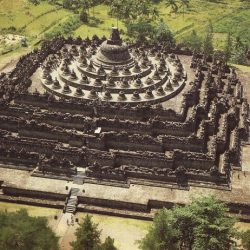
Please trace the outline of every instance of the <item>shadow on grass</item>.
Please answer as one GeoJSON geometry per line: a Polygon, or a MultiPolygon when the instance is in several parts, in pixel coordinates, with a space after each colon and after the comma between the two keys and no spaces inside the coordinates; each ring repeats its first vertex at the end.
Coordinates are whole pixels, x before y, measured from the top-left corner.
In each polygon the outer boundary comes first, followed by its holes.
{"type": "Polygon", "coordinates": [[[88,26],[93,27],[99,27],[97,26],[103,23],[103,21],[98,18],[91,16],[93,17],[89,17],[88,22],[88,26]]]}

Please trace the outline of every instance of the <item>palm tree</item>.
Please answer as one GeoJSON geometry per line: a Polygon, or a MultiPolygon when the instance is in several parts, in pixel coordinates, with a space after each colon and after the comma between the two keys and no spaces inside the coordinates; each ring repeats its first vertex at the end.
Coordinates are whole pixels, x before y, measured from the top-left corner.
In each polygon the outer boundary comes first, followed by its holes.
{"type": "Polygon", "coordinates": [[[180,6],[178,7],[182,8],[183,17],[184,19],[184,11],[185,7],[188,8],[189,6],[190,1],[188,0],[180,0],[180,6]]]}
{"type": "Polygon", "coordinates": [[[175,14],[177,13],[179,8],[177,4],[177,1],[175,0],[166,0],[166,6],[171,8],[171,12],[175,14]]]}

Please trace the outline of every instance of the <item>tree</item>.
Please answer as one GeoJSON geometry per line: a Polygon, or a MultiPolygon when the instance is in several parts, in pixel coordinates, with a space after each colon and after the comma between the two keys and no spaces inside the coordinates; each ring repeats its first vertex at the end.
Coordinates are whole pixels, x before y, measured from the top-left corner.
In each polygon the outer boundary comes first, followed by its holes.
{"type": "Polygon", "coordinates": [[[232,34],[228,33],[226,42],[224,48],[224,56],[226,64],[230,59],[232,54],[232,42],[231,35],[232,34]]]}
{"type": "Polygon", "coordinates": [[[248,249],[246,250],[250,249],[250,230],[246,230],[248,231],[243,232],[241,235],[242,246],[246,249],[248,249]]]}
{"type": "Polygon", "coordinates": [[[0,212],[0,249],[9,250],[45,250],[59,250],[58,239],[54,233],[48,225],[46,218],[40,217],[30,217],[26,210],[22,209],[22,210],[15,212],[10,213],[6,212],[0,212]]]}
{"type": "Polygon", "coordinates": [[[82,9],[80,13],[80,19],[83,23],[87,23],[88,21],[88,14],[85,9],[82,9]]]}
{"type": "Polygon", "coordinates": [[[83,9],[81,10],[86,12],[87,10],[89,16],[89,10],[91,6],[92,1],[88,0],[80,0],[80,5],[83,9]]]}
{"type": "Polygon", "coordinates": [[[112,16],[116,17],[117,23],[117,28],[118,26],[118,20],[121,19],[123,19],[127,16],[124,16],[124,9],[123,5],[124,6],[121,0],[111,0],[110,5],[110,9],[109,14],[112,16]]]}
{"type": "Polygon", "coordinates": [[[188,8],[190,3],[190,0],[165,0],[166,6],[171,8],[171,13],[177,14],[180,9],[182,9],[182,13],[184,18],[184,12],[185,8],[188,8]]]}
{"type": "Polygon", "coordinates": [[[188,8],[189,6],[190,1],[188,0],[180,0],[180,4],[179,8],[182,8],[183,19],[184,17],[184,12],[185,8],[188,8]]]}
{"type": "Polygon", "coordinates": [[[232,238],[237,236],[237,231],[234,227],[235,219],[227,216],[229,209],[221,202],[210,196],[211,197],[205,197],[196,200],[188,207],[196,217],[196,224],[194,230],[195,235],[193,247],[195,249],[204,249],[211,250],[215,249],[220,250],[230,249],[230,245],[231,247],[234,243],[232,238]]]}
{"type": "Polygon", "coordinates": [[[213,27],[211,21],[209,21],[209,23],[206,28],[206,31],[205,36],[203,42],[203,53],[207,56],[212,55],[213,53],[214,48],[213,47],[213,27]]]}
{"type": "Polygon", "coordinates": [[[177,1],[175,0],[166,0],[166,6],[171,8],[171,12],[175,14],[178,12],[179,8],[178,4],[177,6],[177,1]]]}
{"type": "Polygon", "coordinates": [[[73,1],[71,0],[63,0],[63,7],[66,9],[71,9],[73,4],[73,1]]]}
{"type": "Polygon", "coordinates": [[[159,41],[164,42],[168,44],[173,45],[174,43],[174,39],[173,35],[171,31],[167,25],[163,20],[160,20],[160,21],[156,26],[154,30],[154,35],[156,39],[156,41],[159,41]]]}
{"type": "Polygon", "coordinates": [[[30,0],[28,1],[32,3],[32,4],[36,5],[40,4],[40,0],[30,0]]]}
{"type": "Polygon", "coordinates": [[[104,244],[103,242],[102,244],[100,240],[101,230],[98,229],[98,224],[94,223],[93,224],[92,217],[88,215],[86,215],[86,216],[81,224],[80,224],[75,233],[76,237],[75,241],[71,242],[72,250],[118,250],[114,245],[114,239],[108,236],[105,240],[104,244]]]}
{"type": "Polygon", "coordinates": [[[101,250],[118,250],[114,245],[114,239],[112,239],[112,238],[108,236],[105,240],[105,241],[101,246],[101,250]]]}
{"type": "Polygon", "coordinates": [[[118,25],[118,19],[123,20],[126,26],[128,31],[128,35],[136,39],[144,38],[143,35],[147,34],[146,29],[149,29],[149,33],[152,29],[152,21],[156,20],[159,14],[158,10],[153,6],[151,0],[112,0],[110,7],[110,14],[117,18],[117,27],[118,25]]]}
{"type": "Polygon", "coordinates": [[[98,230],[98,224],[93,223],[92,221],[92,217],[88,215],[87,214],[83,221],[78,228],[77,228],[75,233],[76,237],[76,241],[72,242],[71,241],[72,250],[90,250],[99,249],[101,241],[100,240],[100,236],[101,232],[102,231],[98,230]]]}
{"type": "Polygon", "coordinates": [[[155,250],[182,249],[193,250],[191,249],[200,250],[206,249],[207,250],[228,250],[234,243],[232,239],[237,236],[237,231],[234,227],[235,220],[227,216],[228,210],[224,204],[212,197],[203,197],[193,201],[190,205],[182,206],[184,207],[177,206],[170,210],[163,209],[154,219],[154,222],[147,234],[140,242],[140,248],[144,250],[154,249],[155,250]]]}
{"type": "Polygon", "coordinates": [[[232,62],[236,64],[245,64],[247,59],[247,53],[248,49],[246,45],[242,43],[239,37],[236,37],[235,41],[234,41],[231,59],[232,62]]]}
{"type": "Polygon", "coordinates": [[[135,40],[139,42],[143,41],[147,38],[151,38],[153,34],[154,29],[152,24],[150,22],[144,21],[139,21],[135,23],[131,23],[127,24],[127,34],[131,37],[135,38],[135,40]]]}
{"type": "Polygon", "coordinates": [[[202,38],[199,36],[197,34],[195,30],[192,30],[191,34],[184,39],[183,45],[194,50],[198,52],[201,50],[202,46],[202,38]]]}
{"type": "Polygon", "coordinates": [[[175,250],[179,249],[178,246],[178,242],[179,232],[175,229],[174,228],[174,220],[172,211],[166,209],[162,209],[155,217],[153,223],[154,224],[150,227],[148,232],[146,236],[140,241],[139,242],[140,249],[147,250],[175,250]]]}
{"type": "Polygon", "coordinates": [[[25,37],[21,39],[21,46],[24,47],[28,47],[27,38],[25,37]]]}

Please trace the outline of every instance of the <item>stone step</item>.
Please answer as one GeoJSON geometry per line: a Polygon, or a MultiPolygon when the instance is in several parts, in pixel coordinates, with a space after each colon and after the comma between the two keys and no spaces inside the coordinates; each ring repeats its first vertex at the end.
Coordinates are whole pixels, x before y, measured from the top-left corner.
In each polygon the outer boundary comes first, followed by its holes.
{"type": "Polygon", "coordinates": [[[80,190],[79,188],[71,188],[71,191],[70,192],[71,196],[77,196],[77,195],[80,190]]]}
{"type": "Polygon", "coordinates": [[[72,208],[66,208],[66,212],[69,213],[74,213],[76,210],[72,208]]]}
{"type": "Polygon", "coordinates": [[[83,170],[78,170],[77,172],[77,176],[82,177],[86,176],[86,173],[85,169],[83,170]]]}
{"type": "Polygon", "coordinates": [[[84,179],[85,178],[76,176],[73,178],[73,182],[74,184],[83,185],[84,181],[84,179]]]}
{"type": "Polygon", "coordinates": [[[69,207],[67,206],[72,206],[76,207],[77,204],[75,202],[73,203],[69,203],[65,206],[69,207]]]}
{"type": "Polygon", "coordinates": [[[78,201],[77,196],[70,196],[68,200],[69,201],[77,201],[77,199],[78,201]]]}
{"type": "Polygon", "coordinates": [[[72,204],[76,205],[77,204],[77,200],[72,200],[68,202],[67,205],[72,205],[72,204]]]}
{"type": "Polygon", "coordinates": [[[76,206],[72,205],[68,205],[70,206],[66,206],[66,209],[76,209],[76,206]]]}
{"type": "Polygon", "coordinates": [[[70,198],[67,203],[67,204],[72,203],[77,203],[77,199],[75,198],[70,198]]]}

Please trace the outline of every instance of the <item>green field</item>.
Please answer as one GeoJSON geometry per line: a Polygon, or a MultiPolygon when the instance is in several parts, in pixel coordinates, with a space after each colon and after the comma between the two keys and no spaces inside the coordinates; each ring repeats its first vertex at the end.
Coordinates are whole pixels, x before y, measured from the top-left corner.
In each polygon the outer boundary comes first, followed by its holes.
{"type": "MultiPolygon", "coordinates": [[[[160,12],[160,17],[166,21],[174,33],[179,42],[194,29],[202,35],[209,18],[212,22],[214,27],[215,37],[215,45],[220,46],[229,31],[235,35],[239,36],[245,41],[250,43],[250,4],[239,0],[230,0],[218,1],[214,3],[203,0],[191,0],[190,8],[181,9],[178,14],[172,14],[163,1],[156,5],[160,12]]],[[[0,33],[7,32],[9,27],[15,27],[17,32],[30,38],[31,40],[43,37],[44,33],[68,19],[76,14],[62,8],[62,7],[53,5],[43,2],[36,6],[31,4],[26,0],[0,0],[0,33]]],[[[95,20],[90,21],[90,25],[83,24],[72,32],[76,36],[80,35],[84,37],[88,35],[98,34],[99,35],[105,34],[107,35],[112,24],[116,24],[116,20],[108,15],[108,6],[100,5],[95,8],[94,14],[90,10],[90,16],[94,16],[95,20]]],[[[120,29],[124,27],[120,21],[120,29]]]]}
{"type": "Polygon", "coordinates": [[[18,204],[14,203],[0,202],[0,211],[14,212],[17,211],[21,209],[27,209],[28,212],[30,216],[39,216],[51,218],[52,217],[60,212],[60,210],[51,208],[39,207],[26,205],[18,204]]]}
{"type": "MultiPolygon", "coordinates": [[[[57,5],[52,5],[43,0],[40,4],[36,6],[28,2],[28,0],[0,0],[0,35],[13,33],[24,36],[28,39],[28,43],[31,48],[49,34],[54,34],[58,31],[62,30],[62,27],[68,27],[64,33],[66,35],[71,34],[67,31],[70,29],[72,36],[91,37],[95,34],[99,36],[105,35],[109,35],[111,25],[116,25],[116,19],[108,16],[108,6],[102,5],[96,6],[94,10],[90,9],[90,16],[88,25],[80,23],[78,15],[57,5]]],[[[217,48],[223,48],[227,33],[231,32],[233,36],[240,36],[243,41],[250,45],[250,4],[245,1],[237,0],[228,0],[212,2],[205,0],[190,0],[190,7],[182,9],[176,14],[171,13],[171,9],[162,1],[156,5],[160,13],[160,17],[166,22],[174,34],[177,42],[183,42],[192,30],[196,30],[199,36],[203,36],[208,20],[211,20],[214,30],[214,46],[217,48]]],[[[13,56],[10,51],[21,53],[25,50],[20,47],[20,42],[12,46],[0,41],[0,59],[2,60],[2,54],[8,53],[9,56],[13,56]]],[[[125,30],[124,24],[119,20],[119,28],[125,30]]]]}
{"type": "MultiPolygon", "coordinates": [[[[108,37],[110,33],[110,29],[112,26],[116,26],[117,20],[113,18],[108,15],[108,7],[103,5],[98,5],[100,6],[95,7],[94,13],[94,17],[99,20],[99,24],[96,25],[96,21],[95,23],[93,19],[91,20],[90,18],[90,25],[82,25],[77,29],[74,31],[74,35],[77,36],[85,36],[82,34],[85,34],[90,37],[94,35],[95,34],[101,37],[104,35],[108,37]]],[[[125,29],[123,23],[119,22],[119,28],[121,29],[125,29]]]]}
{"type": "Polygon", "coordinates": [[[250,44],[250,4],[248,3],[237,0],[232,0],[216,1],[216,3],[209,2],[204,0],[203,1],[197,0],[191,0],[190,8],[184,9],[183,13],[180,13],[176,15],[170,13],[170,8],[166,8],[164,2],[163,2],[158,5],[161,14],[163,18],[174,32],[176,37],[177,41],[183,40],[192,30],[196,30],[198,34],[203,35],[207,24],[209,19],[212,22],[214,30],[215,46],[218,47],[224,46],[223,45],[228,32],[231,32],[235,36],[240,36],[242,40],[250,44]]]}

